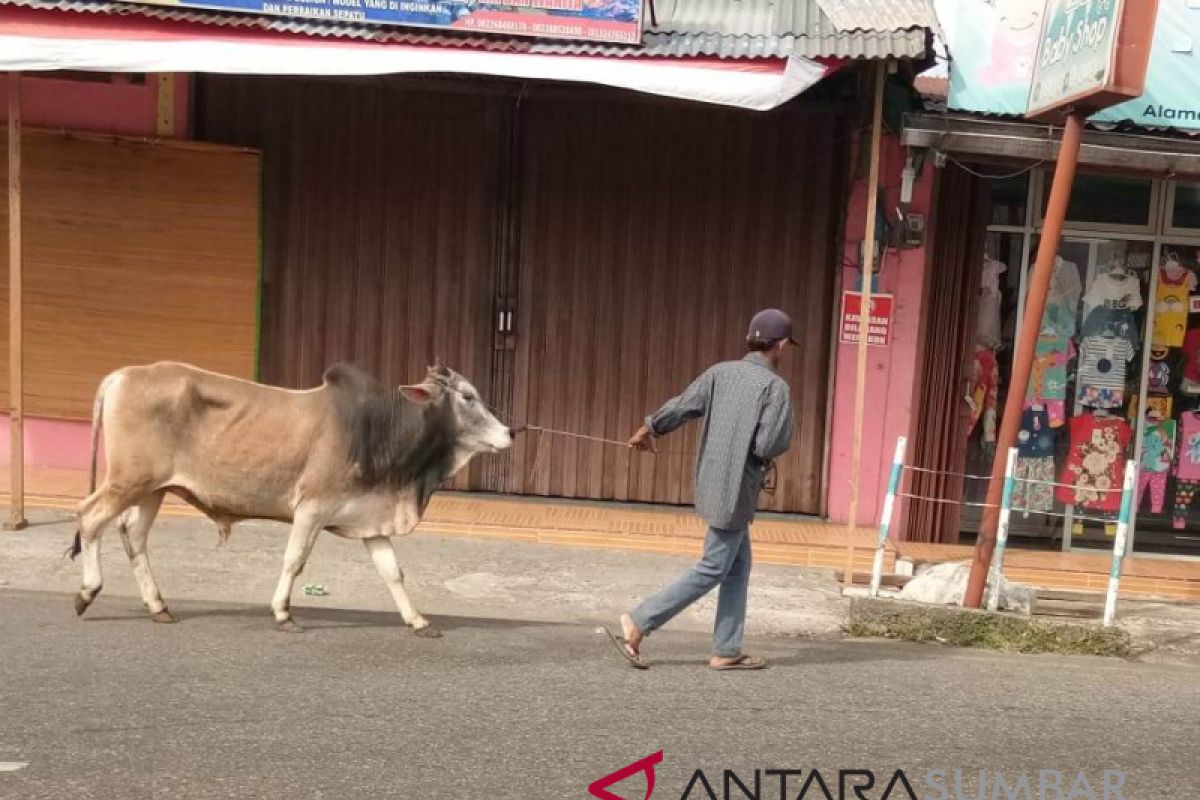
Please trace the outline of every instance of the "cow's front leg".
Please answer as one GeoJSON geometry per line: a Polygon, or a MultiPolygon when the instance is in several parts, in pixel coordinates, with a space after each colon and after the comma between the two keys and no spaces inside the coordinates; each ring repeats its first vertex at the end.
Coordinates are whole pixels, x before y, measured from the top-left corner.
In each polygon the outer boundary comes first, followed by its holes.
{"type": "Polygon", "coordinates": [[[418,636],[437,637],[441,635],[413,606],[403,585],[403,574],[398,564],[392,542],[389,537],[380,536],[364,539],[364,543],[380,575],[390,590],[405,623],[411,626],[418,636]]]}
{"type": "Polygon", "coordinates": [[[272,608],[279,630],[287,632],[299,632],[303,630],[291,617],[290,608],[290,599],[294,586],[295,578],[303,570],[321,527],[310,514],[298,514],[293,522],[284,558],[282,573],[272,603],[272,608]]]}

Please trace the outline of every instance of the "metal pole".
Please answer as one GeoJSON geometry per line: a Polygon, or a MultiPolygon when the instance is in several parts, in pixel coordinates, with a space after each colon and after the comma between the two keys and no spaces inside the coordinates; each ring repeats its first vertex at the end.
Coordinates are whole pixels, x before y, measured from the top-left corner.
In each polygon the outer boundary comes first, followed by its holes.
{"type": "Polygon", "coordinates": [[[1018,452],[1016,448],[1009,448],[1007,456],[1004,485],[998,525],[996,547],[989,580],[992,586],[988,599],[987,608],[992,611],[998,610],[1002,591],[1003,571],[1003,564],[1010,524],[1012,499],[1015,482],[1015,469],[1018,452]]]}
{"type": "Polygon", "coordinates": [[[11,500],[10,515],[3,527],[8,530],[20,530],[26,526],[24,510],[23,385],[22,298],[23,260],[22,252],[21,115],[21,73],[14,71],[8,74],[8,171],[9,287],[10,444],[11,500]]]}
{"type": "Polygon", "coordinates": [[[1135,460],[1130,460],[1126,464],[1120,509],[1113,551],[1113,556],[1103,616],[1103,625],[1110,626],[1115,623],[1115,618],[1121,572],[1128,538],[1129,524],[1133,509],[1140,464],[1135,460]]]}
{"type": "Polygon", "coordinates": [[[868,338],[872,299],[872,274],[876,248],[874,231],[877,210],[884,89],[888,66],[888,60],[880,60],[876,67],[870,149],[870,161],[867,190],[865,232],[861,286],[856,380],[855,387],[847,537],[846,561],[843,586],[850,587],[853,583],[854,535],[856,530],[860,493],[861,454],[868,352],[868,338]]]}
{"type": "Polygon", "coordinates": [[[1036,346],[1070,195],[1075,174],[1083,126],[1083,113],[1072,111],[1067,117],[1054,175],[1036,260],[1028,291],[993,463],[987,497],[963,603],[965,607],[980,608],[996,540],[1004,472],[1009,449],[1015,446],[1036,346]]]}
{"type": "Polygon", "coordinates": [[[881,513],[878,539],[872,569],[870,588],[870,597],[878,596],[881,581],[890,522],[893,514],[895,499],[902,476],[906,449],[906,437],[898,437],[887,490],[881,513]]]}

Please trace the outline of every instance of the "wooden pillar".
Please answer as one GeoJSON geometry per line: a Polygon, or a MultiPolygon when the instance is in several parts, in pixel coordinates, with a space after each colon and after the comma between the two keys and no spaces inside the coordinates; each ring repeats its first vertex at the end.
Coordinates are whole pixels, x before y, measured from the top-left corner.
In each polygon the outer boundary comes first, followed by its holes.
{"type": "Polygon", "coordinates": [[[10,515],[4,525],[5,530],[18,530],[27,526],[24,511],[23,385],[22,300],[23,259],[22,254],[21,165],[21,73],[11,71],[8,75],[8,174],[9,284],[9,329],[11,481],[11,502],[10,515]]]}
{"type": "Polygon", "coordinates": [[[878,197],[884,91],[889,62],[885,59],[877,62],[874,82],[873,117],[870,138],[870,160],[866,204],[865,239],[864,239],[856,373],[852,438],[846,560],[843,586],[850,587],[853,582],[854,535],[858,526],[857,519],[860,501],[862,432],[864,419],[869,330],[872,300],[872,282],[874,261],[876,254],[875,225],[878,197]]]}
{"type": "Polygon", "coordinates": [[[175,73],[158,73],[156,83],[157,108],[156,123],[156,132],[159,136],[172,137],[176,136],[175,123],[175,73]]]}

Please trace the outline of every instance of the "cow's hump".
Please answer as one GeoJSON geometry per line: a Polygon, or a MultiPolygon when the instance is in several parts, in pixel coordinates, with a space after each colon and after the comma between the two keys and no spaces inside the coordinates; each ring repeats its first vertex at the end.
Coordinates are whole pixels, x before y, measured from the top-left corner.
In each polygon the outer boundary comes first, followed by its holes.
{"type": "Polygon", "coordinates": [[[323,375],[323,382],[340,394],[346,395],[348,399],[359,401],[371,396],[376,396],[385,392],[383,384],[368,372],[356,366],[349,364],[339,363],[328,368],[323,375]]]}

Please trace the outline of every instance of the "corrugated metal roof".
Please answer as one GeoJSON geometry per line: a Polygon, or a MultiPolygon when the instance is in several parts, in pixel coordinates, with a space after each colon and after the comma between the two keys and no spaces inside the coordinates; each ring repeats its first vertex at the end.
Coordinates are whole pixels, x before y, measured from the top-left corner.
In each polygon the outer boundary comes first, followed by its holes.
{"type": "Polygon", "coordinates": [[[936,32],[940,30],[932,0],[816,0],[820,8],[836,28],[842,31],[869,30],[902,30],[916,27],[927,28],[936,32]]]}
{"type": "Polygon", "coordinates": [[[643,48],[636,48],[581,42],[541,42],[530,48],[532,52],[567,54],[595,54],[611,56],[647,55],[654,56],[715,56],[723,58],[754,58],[798,56],[813,58],[874,59],[889,57],[920,58],[926,54],[926,31],[917,29],[910,31],[899,31],[882,34],[875,32],[855,32],[817,37],[791,35],[735,35],[649,32],[643,37],[643,48]]]}
{"type": "MultiPolygon", "coordinates": [[[[886,24],[848,28],[837,25],[821,8],[827,0],[653,0],[653,15],[647,30],[645,44],[673,55],[720,55],[724,57],[743,57],[741,53],[760,53],[764,56],[799,55],[807,57],[879,58],[888,56],[918,58],[926,53],[926,27],[914,24],[892,25],[902,14],[883,14],[886,24]]],[[[926,0],[873,0],[872,5],[927,5],[926,0]]]]}
{"type": "MultiPolygon", "coordinates": [[[[922,58],[927,54],[928,32],[925,27],[911,26],[901,29],[839,30],[822,11],[818,0],[657,0],[641,46],[573,41],[551,41],[519,37],[487,36],[449,31],[305,19],[236,12],[212,11],[99,0],[0,0],[0,5],[84,13],[143,16],[156,19],[228,27],[251,28],[313,36],[549,54],[583,54],[613,56],[714,56],[722,58],[756,58],[798,56],[817,58],[870,59],[883,58],[922,58]]],[[[884,0],[880,6],[923,4],[923,0],[884,0]]],[[[908,18],[894,13],[883,16],[890,21],[903,21],[908,18]]]]}

